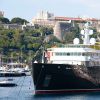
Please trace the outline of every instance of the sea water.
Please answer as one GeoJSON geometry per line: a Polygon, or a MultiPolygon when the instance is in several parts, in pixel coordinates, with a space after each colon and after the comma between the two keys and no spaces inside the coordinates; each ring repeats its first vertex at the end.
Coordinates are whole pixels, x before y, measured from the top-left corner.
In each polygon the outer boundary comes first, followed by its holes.
{"type": "Polygon", "coordinates": [[[31,76],[25,76],[21,77],[0,77],[0,80],[4,80],[7,79],[11,81],[12,81],[18,85],[14,87],[0,87],[0,100],[100,100],[100,92],[96,92],[80,93],[70,93],[66,94],[52,95],[43,95],[35,96],[34,93],[34,88],[33,81],[31,76]]]}

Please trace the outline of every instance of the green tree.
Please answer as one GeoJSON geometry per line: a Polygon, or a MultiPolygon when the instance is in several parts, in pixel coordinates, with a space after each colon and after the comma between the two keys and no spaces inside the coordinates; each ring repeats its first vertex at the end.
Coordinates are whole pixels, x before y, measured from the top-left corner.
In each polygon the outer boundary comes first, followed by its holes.
{"type": "Polygon", "coordinates": [[[40,27],[39,29],[42,35],[43,36],[53,34],[53,28],[49,27],[40,27]]]}
{"type": "Polygon", "coordinates": [[[6,24],[10,23],[9,19],[4,17],[0,17],[0,22],[6,24]]]}
{"type": "Polygon", "coordinates": [[[16,17],[12,19],[11,22],[12,23],[20,24],[24,24],[25,23],[23,22],[28,23],[28,21],[24,19],[17,17],[16,17]]]}
{"type": "Polygon", "coordinates": [[[73,39],[75,38],[75,33],[71,32],[67,32],[66,36],[65,37],[65,41],[63,42],[72,43],[73,43],[73,39]]]}

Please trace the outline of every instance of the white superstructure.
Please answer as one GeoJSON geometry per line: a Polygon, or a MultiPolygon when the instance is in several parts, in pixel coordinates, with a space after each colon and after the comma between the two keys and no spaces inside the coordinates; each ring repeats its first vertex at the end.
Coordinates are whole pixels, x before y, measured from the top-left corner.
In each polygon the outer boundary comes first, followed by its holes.
{"type": "Polygon", "coordinates": [[[92,49],[94,48],[89,48],[89,44],[88,47],[85,45],[73,45],[73,48],[72,45],[68,45],[68,48],[66,44],[66,47],[62,47],[50,48],[48,50],[48,56],[49,54],[48,59],[48,63],[54,63],[65,64],[80,65],[85,65],[87,64],[89,66],[100,66],[100,51],[98,50],[92,49]]]}
{"type": "Polygon", "coordinates": [[[89,35],[93,34],[92,33],[92,30],[89,31],[87,26],[86,26],[83,33],[84,37],[83,40],[83,44],[78,44],[79,41],[77,40],[78,39],[74,40],[74,44],[69,44],[55,47],[51,48],[48,48],[46,54],[47,59],[47,63],[63,64],[79,65],[84,65],[89,67],[96,66],[100,66],[100,50],[97,50],[95,47],[95,39],[91,38],[93,39],[89,39],[89,35]],[[91,43],[90,40],[93,40],[91,43]],[[89,32],[91,33],[88,33],[89,32]]]}

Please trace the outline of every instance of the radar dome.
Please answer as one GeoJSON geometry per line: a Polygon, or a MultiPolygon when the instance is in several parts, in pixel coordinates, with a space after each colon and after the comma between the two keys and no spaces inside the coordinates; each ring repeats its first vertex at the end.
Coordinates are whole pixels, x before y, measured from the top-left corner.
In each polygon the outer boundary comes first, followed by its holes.
{"type": "Polygon", "coordinates": [[[79,38],[75,38],[73,41],[74,44],[79,44],[79,38]]]}
{"type": "Polygon", "coordinates": [[[90,40],[90,44],[93,44],[93,46],[96,42],[95,38],[91,38],[90,40]]]}
{"type": "Polygon", "coordinates": [[[81,30],[81,34],[84,35],[85,31],[83,30],[81,30]]]}

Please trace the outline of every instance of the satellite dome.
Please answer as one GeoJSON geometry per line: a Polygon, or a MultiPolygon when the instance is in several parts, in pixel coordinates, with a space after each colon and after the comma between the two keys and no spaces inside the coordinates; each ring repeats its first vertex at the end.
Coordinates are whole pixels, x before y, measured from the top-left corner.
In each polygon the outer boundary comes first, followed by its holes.
{"type": "Polygon", "coordinates": [[[73,41],[74,44],[79,44],[79,38],[75,38],[73,41]]]}
{"type": "Polygon", "coordinates": [[[94,45],[96,41],[95,38],[91,38],[90,40],[90,44],[93,44],[94,45]]]}

